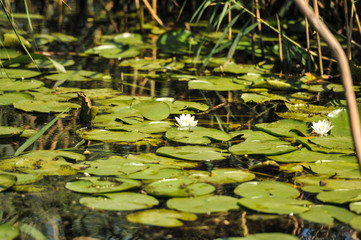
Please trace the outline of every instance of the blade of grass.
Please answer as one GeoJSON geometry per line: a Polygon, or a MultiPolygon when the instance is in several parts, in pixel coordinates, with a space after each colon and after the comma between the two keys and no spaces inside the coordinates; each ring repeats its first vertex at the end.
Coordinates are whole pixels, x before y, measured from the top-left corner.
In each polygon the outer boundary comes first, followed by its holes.
{"type": "Polygon", "coordinates": [[[49,129],[63,114],[64,113],[70,110],[70,107],[68,107],[56,117],[46,125],[39,131],[25,142],[25,143],[20,146],[14,154],[14,156],[18,156],[19,155],[25,150],[32,144],[49,129]]]}

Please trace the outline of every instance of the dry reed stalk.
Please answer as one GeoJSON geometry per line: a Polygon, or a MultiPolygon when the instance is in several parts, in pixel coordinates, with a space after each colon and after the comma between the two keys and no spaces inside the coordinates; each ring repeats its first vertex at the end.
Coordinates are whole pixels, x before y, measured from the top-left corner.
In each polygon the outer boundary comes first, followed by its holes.
{"type": "Polygon", "coordinates": [[[276,15],[277,23],[279,34],[278,32],[279,48],[279,54],[282,67],[283,65],[283,52],[282,39],[281,28],[279,18],[277,13],[276,15]]]}
{"type": "Polygon", "coordinates": [[[354,1],[352,1],[354,13],[355,14],[355,18],[358,29],[358,30],[361,36],[361,25],[359,17],[357,12],[356,7],[354,3],[354,1]]]}
{"type": "Polygon", "coordinates": [[[61,27],[63,23],[63,0],[58,0],[59,13],[58,24],[58,29],[60,32],[61,28],[61,27]]]}
{"type": "Polygon", "coordinates": [[[259,1],[257,0],[255,0],[256,12],[256,14],[258,25],[259,39],[260,37],[259,41],[261,50],[262,58],[264,58],[264,49],[262,35],[262,25],[260,21],[258,20],[261,19],[260,14],[259,5],[259,1]]]}
{"type": "MultiPolygon", "coordinates": [[[[228,14],[228,23],[231,23],[232,19],[231,8],[231,2],[229,2],[228,5],[229,9],[228,14]]],[[[231,40],[232,38],[232,27],[229,27],[228,32],[228,40],[231,40]]]]}
{"type": "Polygon", "coordinates": [[[351,50],[351,46],[353,27],[354,11],[353,12],[354,8],[353,0],[351,0],[351,6],[350,17],[348,30],[347,37],[347,52],[346,54],[348,59],[351,60],[352,58],[351,50]]]}
{"type": "Polygon", "coordinates": [[[149,4],[148,0],[142,0],[145,5],[150,13],[151,13],[152,16],[158,23],[160,25],[163,27],[165,27],[163,22],[162,21],[157,15],[157,14],[153,9],[151,5],[149,4]]]}
{"type": "MultiPolygon", "coordinates": [[[[306,66],[307,64],[307,71],[310,72],[311,70],[311,63],[310,46],[310,29],[308,20],[306,16],[305,17],[305,24],[306,38],[307,58],[306,62],[307,60],[306,66]]],[[[306,0],[307,4],[309,4],[309,0],[306,0]]]]}
{"type": "MultiPolygon", "coordinates": [[[[323,66],[322,53],[321,42],[320,37],[318,32],[316,31],[317,44],[318,48],[318,55],[319,61],[320,75],[322,76],[324,75],[323,66]]],[[[313,0],[314,11],[317,17],[319,18],[318,1],[319,0],[313,0]]]]}

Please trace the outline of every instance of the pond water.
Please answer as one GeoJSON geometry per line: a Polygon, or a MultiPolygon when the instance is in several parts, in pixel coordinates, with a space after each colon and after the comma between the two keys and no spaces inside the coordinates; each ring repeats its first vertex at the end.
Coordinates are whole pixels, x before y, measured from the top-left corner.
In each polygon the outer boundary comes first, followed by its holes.
{"type": "MultiPolygon", "coordinates": [[[[66,73],[58,73],[50,60],[36,59],[38,69],[29,59],[6,65],[1,70],[0,121],[1,125],[0,158],[0,236],[10,235],[10,239],[51,239],[143,239],[208,239],[240,237],[261,233],[283,233],[287,235],[256,235],[254,239],[346,239],[356,239],[361,228],[359,200],[361,192],[358,186],[361,180],[353,150],[344,108],[343,89],[338,79],[319,81],[315,75],[286,76],[273,71],[273,63],[245,64],[231,63],[223,66],[225,57],[211,58],[206,68],[200,67],[205,57],[196,58],[188,52],[190,33],[183,30],[172,30],[144,39],[141,35],[124,33],[105,37],[99,46],[67,55],[53,54],[51,58],[66,67],[66,73]],[[14,156],[21,145],[68,107],[59,119],[19,156],[14,156]],[[333,128],[322,136],[312,131],[312,123],[325,119],[331,121],[333,128]],[[178,126],[175,117],[191,113],[198,126],[178,126]],[[90,127],[84,128],[89,122],[89,112],[97,112],[90,127]],[[87,122],[80,123],[81,109],[88,114],[87,122]],[[87,98],[78,98],[79,92],[83,92],[87,98]]],[[[35,41],[45,41],[43,36],[38,36],[35,41]]],[[[54,40],[64,44],[64,37],[54,40]]]]}

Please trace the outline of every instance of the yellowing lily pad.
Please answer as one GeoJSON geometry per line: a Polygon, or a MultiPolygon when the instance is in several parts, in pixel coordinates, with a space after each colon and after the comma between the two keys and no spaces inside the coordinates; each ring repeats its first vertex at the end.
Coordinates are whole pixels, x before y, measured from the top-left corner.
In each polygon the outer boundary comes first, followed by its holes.
{"type": "Polygon", "coordinates": [[[181,211],[195,213],[203,213],[222,212],[226,212],[230,210],[239,208],[237,203],[238,199],[233,197],[225,196],[211,196],[208,195],[194,198],[172,198],[167,201],[167,207],[181,211]]]}
{"type": "Polygon", "coordinates": [[[179,129],[175,127],[170,129],[166,132],[166,137],[171,140],[174,141],[183,143],[194,144],[206,144],[211,143],[211,138],[212,140],[221,141],[227,141],[231,139],[230,135],[222,131],[216,129],[199,127],[193,127],[190,131],[184,130],[177,130],[179,129]]]}
{"type": "Polygon", "coordinates": [[[0,174],[0,192],[1,192],[11,187],[11,186],[15,185],[17,179],[16,176],[8,174],[0,174]]]}
{"type": "Polygon", "coordinates": [[[9,224],[0,224],[0,239],[5,240],[11,240],[15,239],[20,235],[20,231],[18,227],[7,225],[9,224]]]}
{"type": "Polygon", "coordinates": [[[307,206],[312,204],[312,202],[304,200],[299,200],[291,198],[271,197],[261,197],[259,198],[243,198],[239,199],[239,204],[247,208],[251,209],[255,211],[269,213],[283,214],[300,213],[310,210],[307,206]]]}
{"type": "Polygon", "coordinates": [[[287,184],[282,182],[272,181],[263,181],[261,182],[247,182],[237,186],[234,191],[234,193],[243,197],[253,198],[258,197],[274,197],[291,198],[295,198],[299,196],[299,191],[293,187],[287,184]]]}
{"type": "Polygon", "coordinates": [[[85,197],[81,198],[79,202],[84,205],[91,208],[106,210],[113,211],[128,211],[142,209],[150,208],[159,203],[157,199],[151,196],[137,193],[127,192],[121,192],[119,193],[113,193],[103,194],[97,197],[85,197]]]}
{"type": "Polygon", "coordinates": [[[150,183],[143,189],[148,193],[152,195],[160,196],[165,197],[191,197],[209,194],[215,191],[215,187],[209,184],[203,183],[198,183],[193,179],[185,177],[177,179],[165,179],[150,183]]]}
{"type": "Polygon", "coordinates": [[[221,149],[212,147],[198,146],[184,146],[174,147],[164,146],[166,147],[162,147],[158,148],[156,152],[157,154],[169,157],[173,157],[186,160],[201,161],[224,160],[226,155],[221,152],[221,149]]]}
{"type": "Polygon", "coordinates": [[[134,180],[121,178],[105,177],[104,178],[98,177],[83,177],[71,182],[68,182],[65,187],[72,191],[84,193],[104,193],[117,192],[141,186],[141,182],[134,180]]]}
{"type": "Polygon", "coordinates": [[[0,138],[7,138],[15,136],[19,136],[24,130],[23,128],[17,127],[1,126],[0,127],[0,138]]]}
{"type": "Polygon", "coordinates": [[[107,142],[135,142],[150,136],[147,134],[136,132],[111,131],[107,130],[94,129],[89,131],[85,130],[78,130],[77,133],[79,136],[87,140],[93,140],[107,142]]]}
{"type": "Polygon", "coordinates": [[[147,210],[135,212],[128,215],[127,216],[127,220],[134,223],[137,223],[150,225],[164,227],[178,227],[183,226],[183,222],[179,220],[188,221],[195,221],[198,217],[194,214],[184,212],[180,212],[172,210],[166,209],[150,209],[152,210],[147,210]]]}

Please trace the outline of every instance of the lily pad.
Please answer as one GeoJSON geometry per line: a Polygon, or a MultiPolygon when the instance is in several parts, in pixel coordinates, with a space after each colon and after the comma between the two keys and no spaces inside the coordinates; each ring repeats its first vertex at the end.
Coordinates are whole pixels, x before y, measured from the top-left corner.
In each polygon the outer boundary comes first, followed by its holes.
{"type": "Polygon", "coordinates": [[[0,96],[0,105],[11,105],[15,102],[28,99],[32,99],[33,98],[30,94],[21,92],[12,92],[8,93],[5,93],[1,95],[0,96]]]}
{"type": "Polygon", "coordinates": [[[280,162],[315,162],[321,160],[341,160],[347,158],[345,155],[341,154],[329,154],[311,151],[306,148],[302,148],[302,149],[285,154],[281,155],[273,156],[269,156],[269,158],[275,161],[280,162]]]}
{"type": "Polygon", "coordinates": [[[127,220],[131,222],[136,223],[151,225],[163,227],[178,227],[183,226],[183,222],[179,220],[188,221],[195,221],[198,217],[194,214],[182,212],[166,209],[150,209],[152,210],[147,210],[135,212],[128,215],[127,216],[127,220]]]}
{"type": "Polygon", "coordinates": [[[257,155],[277,155],[287,153],[296,150],[296,148],[292,146],[287,142],[283,141],[278,138],[263,132],[259,131],[243,130],[245,131],[241,131],[246,139],[245,141],[238,144],[234,145],[229,148],[229,151],[235,154],[240,155],[252,154],[257,155]]]}
{"type": "Polygon", "coordinates": [[[5,240],[11,240],[15,239],[20,235],[20,231],[18,227],[12,226],[5,224],[0,224],[0,239],[5,240]]]}
{"type": "Polygon", "coordinates": [[[127,192],[121,192],[119,193],[114,193],[102,194],[102,196],[94,197],[85,197],[81,198],[79,202],[84,205],[91,208],[106,210],[113,211],[128,211],[142,209],[150,208],[159,203],[157,199],[151,196],[141,194],[137,193],[127,192]]]}
{"type": "Polygon", "coordinates": [[[23,128],[17,127],[0,126],[0,139],[3,138],[7,138],[21,135],[21,134],[24,130],[23,128]]]}
{"type": "Polygon", "coordinates": [[[223,77],[199,77],[195,80],[190,80],[188,83],[188,87],[191,89],[196,89],[210,91],[229,91],[244,90],[248,89],[251,83],[248,81],[237,80],[235,79],[223,77]]]}
{"type": "Polygon", "coordinates": [[[89,140],[93,140],[107,142],[135,142],[147,137],[150,135],[137,132],[132,132],[112,131],[96,129],[90,131],[84,130],[79,130],[78,129],[77,134],[84,139],[89,140]]]}
{"type": "Polygon", "coordinates": [[[149,71],[155,71],[176,70],[184,68],[184,64],[180,62],[175,61],[172,59],[145,59],[139,58],[141,59],[131,59],[122,61],[119,65],[120,66],[130,66],[130,67],[144,71],[148,70],[149,71]]]}
{"type": "Polygon", "coordinates": [[[198,181],[210,183],[214,184],[218,184],[237,183],[249,181],[254,179],[255,175],[245,170],[236,169],[228,168],[216,168],[209,173],[209,172],[190,171],[189,176],[198,180],[198,181]]]}
{"type": "Polygon", "coordinates": [[[0,192],[1,192],[13,186],[14,185],[15,185],[17,179],[14,175],[6,174],[0,174],[0,192]]]}
{"type": "Polygon", "coordinates": [[[184,174],[182,170],[175,166],[171,166],[155,164],[147,164],[148,168],[138,172],[131,173],[127,175],[128,178],[146,180],[156,180],[160,179],[173,178],[181,176],[184,174]]]}
{"type": "Polygon", "coordinates": [[[270,197],[261,197],[259,198],[245,198],[239,199],[239,204],[247,208],[251,209],[255,211],[268,213],[285,214],[291,214],[306,212],[310,208],[306,206],[312,204],[312,202],[304,200],[297,200],[292,198],[270,197]]]}
{"type": "Polygon", "coordinates": [[[348,225],[355,216],[356,218],[356,214],[353,213],[344,208],[339,207],[330,205],[318,205],[316,206],[312,206],[309,211],[301,213],[300,217],[306,220],[311,222],[315,222],[328,225],[332,225],[335,219],[348,225]]]}
{"type": "Polygon", "coordinates": [[[166,103],[157,101],[143,101],[141,102],[133,102],[131,109],[133,109],[137,111],[143,115],[146,118],[150,120],[162,120],[168,117],[170,113],[169,108],[169,107],[166,103]]]}
{"type": "Polygon", "coordinates": [[[126,159],[132,161],[130,160],[140,161],[144,163],[151,163],[165,165],[176,166],[182,168],[192,168],[196,167],[200,165],[198,162],[193,162],[180,160],[178,159],[165,157],[157,155],[153,153],[144,153],[137,155],[133,154],[129,154],[126,159]]]}
{"type": "Polygon", "coordinates": [[[177,129],[179,128],[173,128],[169,129],[166,133],[166,137],[171,140],[174,141],[183,143],[194,144],[206,144],[211,143],[211,138],[212,140],[221,141],[227,141],[231,139],[230,135],[222,131],[216,129],[199,127],[193,127],[190,131],[180,130],[177,129]]]}
{"type": "Polygon", "coordinates": [[[310,142],[321,146],[326,148],[341,149],[352,149],[354,148],[353,143],[351,136],[337,136],[339,137],[333,136],[325,136],[323,137],[318,137],[310,139],[309,140],[310,142]]]}
{"type": "Polygon", "coordinates": [[[1,79],[0,77],[1,80],[0,91],[21,91],[39,88],[43,86],[44,84],[43,82],[36,80],[23,80],[15,81],[8,79],[1,79]]]}
{"type": "Polygon", "coordinates": [[[357,201],[359,202],[352,202],[349,204],[350,210],[357,213],[358,214],[360,214],[361,212],[361,201],[357,201]]]}
{"type": "Polygon", "coordinates": [[[295,236],[289,234],[281,233],[260,233],[256,234],[251,234],[247,236],[243,237],[236,237],[220,238],[214,239],[217,240],[268,240],[272,239],[283,240],[298,240],[299,238],[295,236]]]}
{"type": "Polygon", "coordinates": [[[221,152],[221,149],[212,147],[198,146],[182,146],[176,147],[164,146],[166,147],[161,147],[157,149],[156,153],[160,155],[163,155],[169,157],[173,157],[186,160],[201,161],[224,160],[226,155],[221,152]]]}
{"type": "Polygon", "coordinates": [[[87,54],[97,54],[105,58],[114,59],[129,58],[138,56],[140,53],[139,49],[128,45],[120,44],[115,44],[109,43],[111,44],[105,44],[89,49],[84,52],[87,54]]]}
{"type": "Polygon", "coordinates": [[[142,35],[137,33],[133,33],[126,32],[118,34],[115,37],[114,35],[113,41],[117,43],[124,44],[134,45],[138,46],[143,44],[145,43],[142,35]]]}
{"type": "Polygon", "coordinates": [[[120,178],[104,177],[106,178],[96,177],[83,177],[71,182],[68,182],[65,187],[72,191],[84,193],[106,193],[122,191],[140,186],[141,182],[135,180],[120,178]]]}
{"type": "Polygon", "coordinates": [[[52,100],[47,101],[31,100],[22,100],[13,103],[13,106],[18,109],[28,112],[32,112],[53,113],[57,113],[62,112],[69,107],[76,108],[77,108],[81,107],[77,104],[65,102],[51,101],[52,100]]]}
{"type": "Polygon", "coordinates": [[[272,135],[280,137],[290,137],[301,136],[305,136],[309,134],[311,130],[307,123],[302,121],[289,119],[283,119],[276,122],[270,123],[266,123],[256,124],[257,129],[265,132],[272,135]]]}
{"type": "Polygon", "coordinates": [[[168,53],[177,54],[181,54],[190,53],[191,47],[195,44],[193,39],[192,34],[190,31],[183,29],[175,29],[177,30],[173,30],[167,31],[160,36],[157,41],[157,47],[163,51],[168,53]]]}
{"type": "Polygon", "coordinates": [[[215,187],[209,184],[203,183],[198,183],[193,179],[184,177],[177,179],[165,179],[150,183],[143,189],[148,193],[152,195],[164,197],[191,197],[209,194],[215,191],[215,187]]]}
{"type": "Polygon", "coordinates": [[[262,197],[274,197],[291,198],[295,198],[299,196],[299,191],[293,187],[287,184],[282,182],[272,181],[263,181],[261,182],[247,182],[237,186],[234,191],[234,193],[243,197],[251,198],[262,197]]]}
{"type": "Polygon", "coordinates": [[[129,160],[123,157],[118,156],[114,156],[107,159],[100,160],[102,159],[92,161],[87,163],[87,167],[84,171],[90,174],[98,175],[102,176],[106,175],[117,176],[124,176],[124,175],[140,171],[145,169],[149,167],[141,161],[129,159],[129,160]]]}
{"type": "MultiPolygon", "coordinates": [[[[41,72],[37,71],[15,68],[17,69],[7,68],[2,68],[0,71],[0,79],[21,79],[32,78],[41,75],[41,72]]],[[[3,80],[2,81],[3,83],[3,80]]]]}
{"type": "Polygon", "coordinates": [[[138,124],[131,124],[133,125],[125,124],[123,125],[119,124],[119,126],[113,126],[109,123],[106,129],[113,130],[120,130],[132,132],[133,131],[138,131],[142,133],[157,133],[166,132],[173,124],[169,122],[163,121],[144,121],[138,124]]]}
{"type": "Polygon", "coordinates": [[[353,218],[350,222],[351,227],[357,230],[361,231],[361,216],[355,216],[357,217],[353,218]]]}
{"type": "Polygon", "coordinates": [[[101,73],[96,72],[92,71],[82,70],[69,70],[65,72],[67,73],[59,73],[50,75],[46,75],[46,78],[51,80],[62,81],[84,81],[97,80],[101,80],[103,81],[109,79],[110,77],[101,73]]]}
{"type": "Polygon", "coordinates": [[[172,198],[167,201],[167,207],[181,211],[195,213],[204,213],[208,214],[214,212],[226,212],[233,209],[239,209],[237,202],[239,199],[227,196],[211,196],[208,195],[194,198],[172,198]]]}
{"type": "Polygon", "coordinates": [[[341,190],[327,191],[321,192],[317,195],[317,199],[323,202],[330,203],[342,204],[344,203],[356,201],[360,201],[361,199],[361,190],[359,189],[353,189],[351,190],[341,190]]]}

